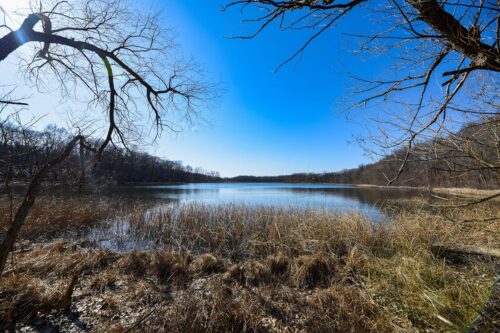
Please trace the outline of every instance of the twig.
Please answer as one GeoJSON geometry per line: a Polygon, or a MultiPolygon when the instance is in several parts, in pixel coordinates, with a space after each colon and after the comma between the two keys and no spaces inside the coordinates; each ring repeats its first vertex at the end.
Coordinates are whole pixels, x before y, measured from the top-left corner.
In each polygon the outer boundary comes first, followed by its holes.
{"type": "Polygon", "coordinates": [[[128,333],[132,331],[135,328],[139,326],[156,311],[159,307],[159,305],[156,306],[156,307],[144,316],[134,323],[134,325],[130,327],[130,328],[125,331],[124,332],[124,333],[128,333]]]}

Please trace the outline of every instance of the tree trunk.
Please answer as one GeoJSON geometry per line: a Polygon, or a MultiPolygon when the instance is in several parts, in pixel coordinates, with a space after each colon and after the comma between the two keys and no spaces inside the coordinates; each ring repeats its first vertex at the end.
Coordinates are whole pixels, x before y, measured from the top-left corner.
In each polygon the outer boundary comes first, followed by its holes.
{"type": "Polygon", "coordinates": [[[78,191],[80,194],[83,193],[84,188],[86,181],[86,175],[84,155],[84,142],[83,138],[81,138],[79,144],[79,156],[81,173],[79,183],[79,187],[78,191]]]}
{"type": "Polygon", "coordinates": [[[12,249],[20,230],[24,223],[26,218],[34,204],[40,185],[49,171],[55,166],[63,161],[68,157],[75,146],[84,137],[80,136],[76,136],[69,142],[62,153],[52,160],[46,163],[34,176],[30,183],[24,198],[16,213],[14,218],[6,234],[4,239],[0,245],[0,274],[2,273],[7,261],[9,253],[12,249]]]}
{"type": "Polygon", "coordinates": [[[454,16],[449,13],[441,6],[437,0],[409,0],[409,3],[419,12],[421,20],[425,22],[442,35],[451,43],[453,48],[458,52],[472,60],[473,64],[482,68],[497,72],[500,71],[500,63],[499,52],[495,47],[488,45],[481,41],[480,34],[474,34],[472,30],[467,28],[460,23],[454,16]]]}
{"type": "Polygon", "coordinates": [[[29,33],[40,19],[41,19],[39,15],[35,14],[30,14],[24,21],[20,28],[16,31],[12,31],[0,39],[0,62],[2,61],[19,47],[29,41],[28,36],[29,33]]]}

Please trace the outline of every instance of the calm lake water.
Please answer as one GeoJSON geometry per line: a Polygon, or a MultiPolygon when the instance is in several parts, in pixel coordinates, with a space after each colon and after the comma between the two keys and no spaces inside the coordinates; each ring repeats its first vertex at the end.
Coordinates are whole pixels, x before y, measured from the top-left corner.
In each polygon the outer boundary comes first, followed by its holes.
{"type": "Polygon", "coordinates": [[[163,199],[177,203],[197,202],[210,205],[234,203],[247,205],[270,206],[305,209],[314,208],[330,210],[347,211],[358,210],[372,216],[378,215],[379,211],[378,207],[384,200],[411,197],[419,194],[413,191],[396,189],[383,189],[331,184],[305,184],[271,183],[192,183],[194,184],[171,185],[164,185],[120,186],[115,190],[117,194],[132,197],[163,199]]]}
{"type": "MultiPolygon", "coordinates": [[[[412,197],[419,194],[414,191],[395,189],[383,189],[360,187],[345,185],[319,184],[250,183],[197,183],[199,184],[166,185],[120,186],[114,189],[113,194],[121,197],[147,199],[153,199],[159,203],[145,212],[144,224],[130,223],[127,217],[100,224],[90,230],[86,237],[94,246],[119,251],[154,249],[163,248],[171,242],[171,237],[168,230],[163,230],[169,226],[162,223],[155,223],[148,214],[157,214],[166,209],[176,210],[185,204],[198,203],[207,206],[216,206],[214,210],[225,204],[241,204],[248,207],[255,206],[270,206],[279,208],[304,210],[315,209],[343,212],[355,211],[360,212],[376,221],[382,221],[384,216],[379,208],[384,200],[412,197]]],[[[175,218],[176,214],[171,215],[175,218]]]]}

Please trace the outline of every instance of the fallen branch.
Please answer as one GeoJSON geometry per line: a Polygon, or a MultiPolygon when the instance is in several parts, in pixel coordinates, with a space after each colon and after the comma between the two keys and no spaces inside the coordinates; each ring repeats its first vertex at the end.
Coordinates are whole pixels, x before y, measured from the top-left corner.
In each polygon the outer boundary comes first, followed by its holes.
{"type": "Polygon", "coordinates": [[[159,305],[155,307],[149,312],[138,320],[128,329],[123,333],[128,333],[132,331],[134,329],[138,327],[147,319],[156,311],[158,310],[159,306],[159,305]]]}

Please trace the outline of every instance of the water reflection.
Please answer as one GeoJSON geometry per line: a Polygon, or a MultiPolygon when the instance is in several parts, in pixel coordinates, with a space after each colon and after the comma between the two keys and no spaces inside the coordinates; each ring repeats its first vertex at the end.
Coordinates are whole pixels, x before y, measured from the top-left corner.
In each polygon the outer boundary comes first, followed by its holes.
{"type": "Polygon", "coordinates": [[[406,198],[418,195],[415,191],[395,189],[386,189],[363,187],[359,187],[348,185],[320,184],[293,184],[259,183],[204,183],[200,184],[162,185],[122,186],[115,189],[116,194],[131,197],[162,199],[180,203],[191,202],[199,202],[205,204],[217,204],[238,203],[246,205],[267,206],[302,208],[314,208],[343,211],[359,210],[368,215],[376,217],[380,213],[378,207],[383,201],[393,199],[406,198]]]}
{"type": "MultiPolygon", "coordinates": [[[[145,211],[140,211],[128,217],[107,221],[96,226],[86,237],[93,246],[120,251],[140,250],[162,248],[175,245],[180,246],[185,239],[180,236],[176,237],[175,230],[180,224],[180,214],[196,210],[196,220],[211,226],[225,214],[243,214],[242,219],[248,221],[256,218],[255,213],[260,219],[272,214],[259,214],[259,210],[254,210],[253,206],[264,206],[265,212],[282,209],[295,211],[294,217],[299,209],[299,214],[315,213],[317,209],[340,212],[355,211],[371,218],[370,222],[377,223],[384,221],[384,217],[379,208],[383,201],[419,195],[416,191],[372,188],[340,185],[308,184],[237,184],[216,183],[208,184],[122,186],[113,189],[114,195],[121,197],[159,200],[159,204],[145,211]]],[[[214,249],[202,247],[198,250],[210,252],[214,249]]],[[[328,214],[332,217],[336,214],[328,214]]]]}

